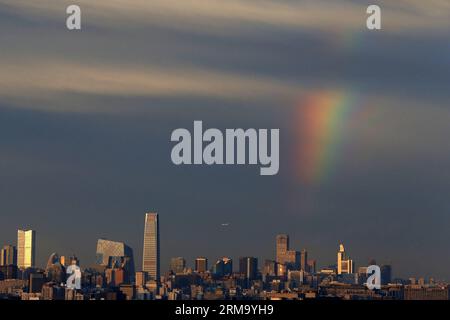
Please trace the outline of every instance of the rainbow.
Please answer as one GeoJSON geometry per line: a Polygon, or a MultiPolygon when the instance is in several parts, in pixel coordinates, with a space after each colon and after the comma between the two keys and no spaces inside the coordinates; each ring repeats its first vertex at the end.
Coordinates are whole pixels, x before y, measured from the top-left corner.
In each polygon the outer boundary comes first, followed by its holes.
{"type": "Polygon", "coordinates": [[[303,98],[297,103],[295,119],[297,144],[295,160],[295,170],[303,183],[314,184],[319,184],[325,181],[333,172],[333,167],[336,166],[342,153],[344,135],[346,127],[358,105],[358,100],[355,94],[351,94],[344,91],[321,91],[310,94],[303,98]]]}

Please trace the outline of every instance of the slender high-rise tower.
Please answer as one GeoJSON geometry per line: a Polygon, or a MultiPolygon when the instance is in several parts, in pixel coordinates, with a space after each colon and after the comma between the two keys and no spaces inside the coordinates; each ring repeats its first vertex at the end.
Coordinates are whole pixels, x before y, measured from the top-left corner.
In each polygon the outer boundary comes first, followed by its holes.
{"type": "Polygon", "coordinates": [[[35,250],[36,232],[33,230],[18,230],[17,251],[17,263],[18,267],[23,269],[33,267],[35,266],[35,250]]]}
{"type": "Polygon", "coordinates": [[[301,252],[300,265],[300,269],[306,272],[310,272],[309,269],[308,263],[308,259],[307,256],[308,256],[306,248],[305,250],[304,248],[301,252]]]}
{"type": "Polygon", "coordinates": [[[276,262],[279,263],[284,263],[286,254],[289,249],[289,236],[285,234],[280,234],[276,236],[276,262]]]}
{"type": "Polygon", "coordinates": [[[145,220],[144,236],[143,255],[143,271],[148,273],[149,277],[153,280],[160,281],[160,247],[159,226],[158,213],[146,213],[145,220]]]}

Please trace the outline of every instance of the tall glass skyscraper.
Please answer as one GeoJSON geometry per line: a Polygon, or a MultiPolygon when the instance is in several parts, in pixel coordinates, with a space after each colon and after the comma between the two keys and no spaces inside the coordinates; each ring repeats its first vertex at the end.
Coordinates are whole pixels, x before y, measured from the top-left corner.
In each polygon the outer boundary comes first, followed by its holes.
{"type": "Polygon", "coordinates": [[[159,281],[160,279],[160,247],[159,226],[158,213],[146,213],[145,218],[144,236],[143,255],[143,271],[148,273],[151,279],[159,281]]]}
{"type": "Polygon", "coordinates": [[[35,266],[35,250],[36,232],[33,230],[18,230],[17,250],[17,254],[18,262],[17,260],[18,267],[23,269],[28,268],[35,266]]]}

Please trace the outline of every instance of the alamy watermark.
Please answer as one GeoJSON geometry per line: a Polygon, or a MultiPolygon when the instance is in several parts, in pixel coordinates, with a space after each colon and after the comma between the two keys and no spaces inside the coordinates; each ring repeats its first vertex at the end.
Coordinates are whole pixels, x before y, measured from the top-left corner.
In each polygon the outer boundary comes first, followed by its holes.
{"type": "Polygon", "coordinates": [[[66,270],[66,273],[68,276],[66,283],[66,287],[70,289],[74,289],[79,290],[81,289],[81,277],[82,275],[80,267],[76,264],[71,264],[73,265],[68,266],[66,270]]]}
{"type": "Polygon", "coordinates": [[[81,8],[77,5],[71,5],[67,7],[66,12],[68,16],[66,19],[66,26],[68,30],[81,30],[81,8]]]}
{"type": "Polygon", "coordinates": [[[204,164],[209,165],[232,165],[236,164],[241,165],[247,164],[252,165],[260,164],[260,175],[276,175],[279,170],[279,129],[246,129],[226,129],[224,134],[219,129],[211,128],[203,131],[203,121],[194,121],[193,128],[193,134],[188,130],[184,128],[177,129],[172,132],[171,137],[171,142],[178,142],[174,146],[171,153],[171,159],[174,164],[179,165],[189,165],[193,164],[198,165],[204,164]]]}
{"type": "MultiPolygon", "coordinates": [[[[68,16],[66,19],[66,26],[68,30],[81,30],[81,10],[80,6],[76,5],[71,5],[66,8],[66,13],[68,16]]],[[[381,10],[380,6],[376,5],[369,5],[366,10],[366,14],[370,14],[366,21],[366,25],[367,29],[372,30],[381,30],[381,10]]]]}
{"type": "Polygon", "coordinates": [[[378,289],[377,290],[381,289],[381,270],[379,266],[377,265],[371,265],[367,267],[366,275],[368,276],[366,283],[367,288],[370,290],[378,289]]]}

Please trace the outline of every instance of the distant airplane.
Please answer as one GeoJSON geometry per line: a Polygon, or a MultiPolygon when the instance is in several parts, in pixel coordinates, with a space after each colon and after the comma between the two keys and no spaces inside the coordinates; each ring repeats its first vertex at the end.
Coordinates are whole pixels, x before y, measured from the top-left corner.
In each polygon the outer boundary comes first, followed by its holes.
{"type": "Polygon", "coordinates": [[[230,225],[230,223],[223,223],[220,225],[225,227],[230,225]]]}

